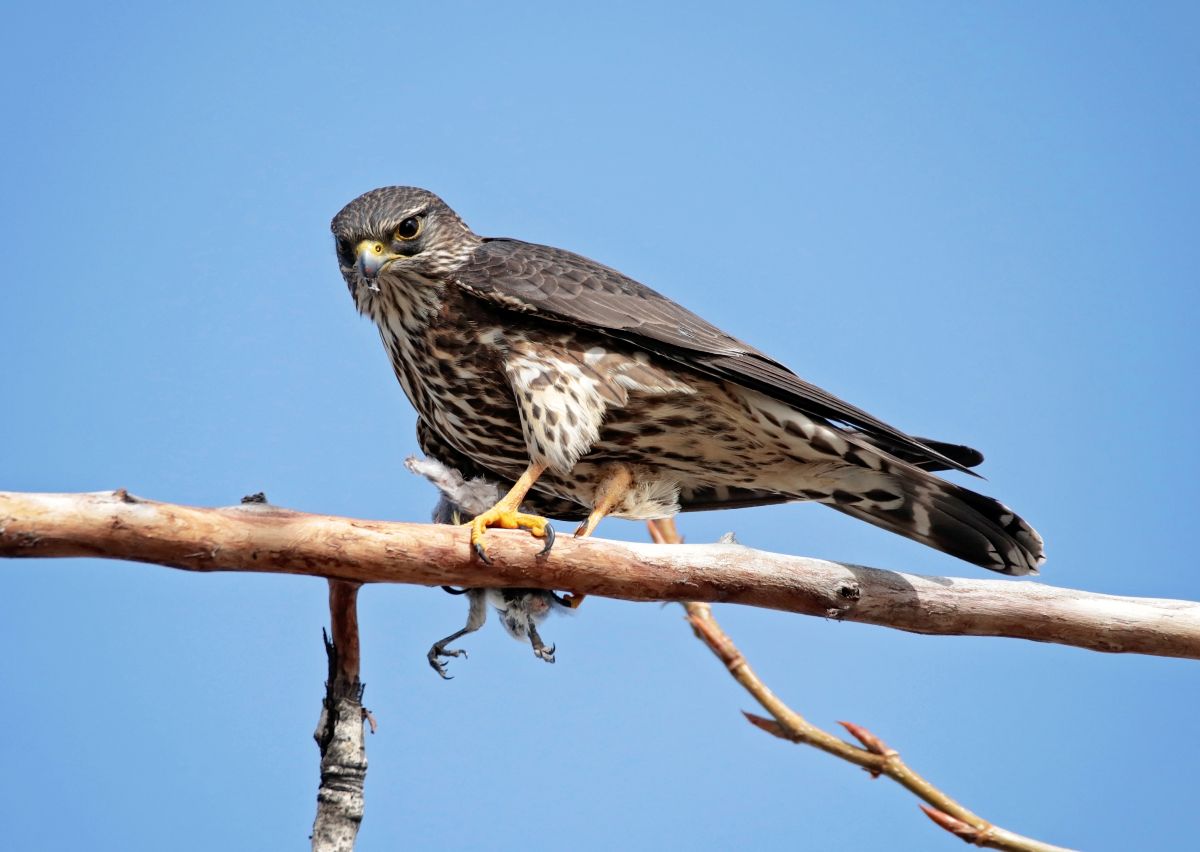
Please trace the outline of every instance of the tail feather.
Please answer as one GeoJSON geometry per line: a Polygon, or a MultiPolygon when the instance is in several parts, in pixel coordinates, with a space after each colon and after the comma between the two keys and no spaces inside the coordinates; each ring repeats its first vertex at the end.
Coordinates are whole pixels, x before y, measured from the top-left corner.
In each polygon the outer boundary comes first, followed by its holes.
{"type": "Polygon", "coordinates": [[[999,501],[938,478],[907,464],[887,461],[880,470],[859,469],[848,471],[844,485],[822,502],[848,515],[904,536],[985,568],[1012,575],[1036,574],[1045,559],[1042,538],[1030,525],[999,501]]]}

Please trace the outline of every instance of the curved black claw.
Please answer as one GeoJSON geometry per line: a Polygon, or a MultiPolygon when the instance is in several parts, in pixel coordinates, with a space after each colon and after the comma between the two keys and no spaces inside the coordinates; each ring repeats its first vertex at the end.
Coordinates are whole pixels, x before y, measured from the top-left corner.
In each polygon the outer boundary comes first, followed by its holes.
{"type": "MultiPolygon", "coordinates": [[[[555,542],[556,533],[551,524],[547,523],[544,528],[545,543],[542,549],[536,556],[540,557],[548,556],[555,542]]],[[[523,529],[529,530],[532,528],[527,526],[522,526],[523,529]]]]}
{"type": "Polygon", "coordinates": [[[453,595],[462,595],[467,593],[471,590],[467,588],[459,589],[455,589],[454,587],[447,585],[442,585],[441,587],[443,591],[453,595]]]}
{"type": "Polygon", "coordinates": [[[428,662],[435,671],[444,679],[452,679],[454,678],[446,673],[445,664],[438,659],[441,657],[457,657],[468,658],[467,652],[462,649],[449,649],[439,643],[432,646],[427,655],[428,662]]]}
{"type": "Polygon", "coordinates": [[[491,565],[493,564],[491,559],[487,554],[483,546],[482,542],[477,542],[472,545],[475,554],[484,564],[491,565]]]}

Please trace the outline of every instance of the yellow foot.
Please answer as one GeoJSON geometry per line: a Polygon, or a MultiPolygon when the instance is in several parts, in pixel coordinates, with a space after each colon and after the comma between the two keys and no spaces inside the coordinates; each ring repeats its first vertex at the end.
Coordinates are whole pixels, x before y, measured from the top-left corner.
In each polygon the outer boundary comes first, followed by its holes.
{"type": "Polygon", "coordinates": [[[491,564],[484,545],[484,535],[487,528],[496,527],[507,529],[526,529],[535,537],[545,539],[545,545],[538,555],[543,556],[549,553],[555,539],[554,530],[546,519],[541,517],[494,507],[475,517],[469,524],[471,531],[470,539],[473,550],[485,564],[491,564]]]}

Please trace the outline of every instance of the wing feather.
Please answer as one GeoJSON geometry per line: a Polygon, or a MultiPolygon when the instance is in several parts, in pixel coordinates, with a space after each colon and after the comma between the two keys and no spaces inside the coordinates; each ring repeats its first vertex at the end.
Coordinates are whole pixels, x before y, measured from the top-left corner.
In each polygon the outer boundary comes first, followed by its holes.
{"type": "Polygon", "coordinates": [[[615,270],[565,250],[508,239],[487,239],[453,275],[456,284],[474,295],[504,308],[590,329],[650,351],[703,374],[762,392],[807,414],[855,427],[917,464],[923,461],[977,475],[957,460],[806,381],[769,356],[730,335],[666,297],[615,270]]]}

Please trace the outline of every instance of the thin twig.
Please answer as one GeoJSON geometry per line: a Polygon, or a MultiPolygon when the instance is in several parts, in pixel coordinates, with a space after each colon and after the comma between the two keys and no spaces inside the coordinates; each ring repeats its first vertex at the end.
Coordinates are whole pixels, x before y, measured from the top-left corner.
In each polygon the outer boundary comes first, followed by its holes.
{"type": "MultiPolygon", "coordinates": [[[[969,843],[982,847],[1020,852],[1070,852],[1063,848],[1019,835],[993,825],[959,804],[909,767],[896,751],[862,726],[847,722],[839,723],[862,744],[860,748],[815,726],[783,702],[762,682],[733,642],[715,620],[708,603],[684,602],[688,620],[697,636],[724,664],[730,673],[773,718],[769,719],[749,713],[744,714],[753,725],[777,737],[811,746],[861,767],[875,777],[888,776],[929,804],[921,808],[935,823],[969,843]]],[[[649,522],[650,535],[656,543],[679,544],[683,540],[672,520],[649,522]]]]}
{"type": "Polygon", "coordinates": [[[471,558],[465,530],[449,526],[390,523],[305,514],[262,505],[204,509],[144,500],[121,491],[90,494],[30,494],[0,491],[0,557],[92,556],[132,560],[197,571],[253,571],[302,574],[361,582],[399,582],[433,586],[544,588],[631,600],[731,602],[929,634],[1013,637],[1098,650],[1200,659],[1200,603],[1102,595],[1023,581],[929,577],[754,550],[734,544],[659,546],[560,536],[548,559],[535,556],[541,545],[522,532],[488,531],[490,566],[471,558]]]}

